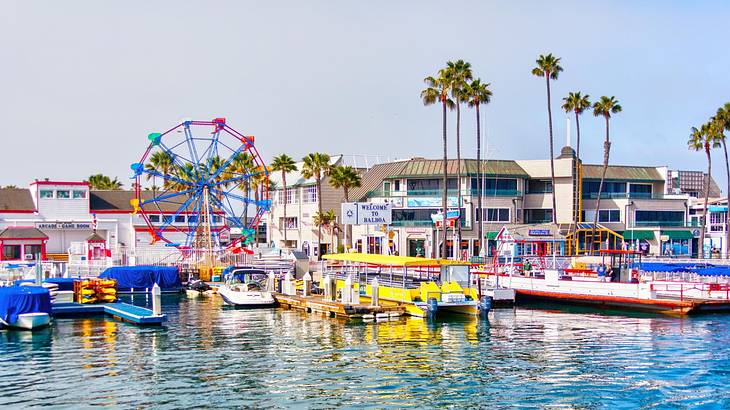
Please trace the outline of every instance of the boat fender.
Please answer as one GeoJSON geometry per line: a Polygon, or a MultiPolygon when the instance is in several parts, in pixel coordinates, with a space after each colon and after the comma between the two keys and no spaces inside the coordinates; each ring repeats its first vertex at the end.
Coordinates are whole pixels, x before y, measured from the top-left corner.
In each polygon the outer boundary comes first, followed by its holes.
{"type": "Polygon", "coordinates": [[[491,310],[492,306],[493,298],[490,296],[482,296],[482,297],[479,304],[479,309],[481,314],[486,315],[491,310]]]}
{"type": "Polygon", "coordinates": [[[427,308],[429,316],[432,316],[436,314],[438,310],[438,300],[435,298],[429,298],[427,304],[427,308]]]}

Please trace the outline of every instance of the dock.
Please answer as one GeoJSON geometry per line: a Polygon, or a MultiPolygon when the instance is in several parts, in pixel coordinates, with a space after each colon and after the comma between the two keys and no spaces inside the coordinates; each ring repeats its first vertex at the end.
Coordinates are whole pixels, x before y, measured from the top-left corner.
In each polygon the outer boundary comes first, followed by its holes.
{"type": "Polygon", "coordinates": [[[391,317],[397,317],[405,314],[405,306],[371,306],[367,304],[346,304],[341,302],[324,300],[323,296],[319,295],[304,296],[275,293],[274,296],[278,303],[281,307],[300,310],[313,313],[322,313],[332,317],[351,319],[369,319],[391,317]]]}
{"type": "Polygon", "coordinates": [[[158,316],[154,315],[152,310],[124,303],[111,303],[81,304],[80,303],[60,303],[52,304],[52,316],[77,316],[103,314],[109,315],[117,319],[139,325],[150,326],[155,326],[160,325],[167,320],[167,316],[163,314],[158,316]]]}

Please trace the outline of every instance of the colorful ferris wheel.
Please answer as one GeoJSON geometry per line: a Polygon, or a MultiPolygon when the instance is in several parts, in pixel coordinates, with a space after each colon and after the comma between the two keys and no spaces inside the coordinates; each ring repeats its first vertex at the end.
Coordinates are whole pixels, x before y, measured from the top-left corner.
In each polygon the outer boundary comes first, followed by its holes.
{"type": "Polygon", "coordinates": [[[254,144],[254,137],[244,135],[227,125],[225,118],[217,118],[210,121],[186,120],[164,132],[153,132],[148,135],[149,145],[139,161],[130,165],[134,174],[136,195],[132,202],[135,213],[141,215],[153,244],[160,241],[169,246],[185,250],[238,250],[254,241],[257,227],[265,213],[270,210],[271,202],[269,198],[269,172],[254,144]],[[143,188],[143,183],[151,183],[152,187],[143,188]],[[231,236],[231,231],[235,231],[237,237],[231,236]]]}

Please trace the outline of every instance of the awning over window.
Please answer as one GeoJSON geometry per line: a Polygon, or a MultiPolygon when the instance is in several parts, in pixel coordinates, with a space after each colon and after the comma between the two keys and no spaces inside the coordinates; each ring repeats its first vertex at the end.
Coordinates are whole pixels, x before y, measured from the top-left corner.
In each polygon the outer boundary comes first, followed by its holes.
{"type": "Polygon", "coordinates": [[[654,240],[655,236],[653,231],[643,230],[626,230],[622,234],[624,241],[637,240],[654,240]]]}
{"type": "Polygon", "coordinates": [[[485,236],[487,240],[495,240],[497,236],[498,232],[499,231],[491,231],[485,233],[485,236]]]}
{"type": "Polygon", "coordinates": [[[670,240],[685,240],[692,239],[693,235],[691,231],[685,230],[679,230],[675,231],[662,231],[662,235],[668,235],[670,240]]]}

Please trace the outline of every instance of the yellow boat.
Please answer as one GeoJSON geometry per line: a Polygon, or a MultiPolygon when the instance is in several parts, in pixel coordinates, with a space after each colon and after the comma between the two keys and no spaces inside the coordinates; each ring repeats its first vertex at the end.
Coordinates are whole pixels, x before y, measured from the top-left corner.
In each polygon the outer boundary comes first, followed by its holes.
{"type": "Polygon", "coordinates": [[[488,311],[488,306],[480,302],[476,289],[471,286],[470,266],[468,262],[412,257],[353,253],[323,255],[325,260],[342,262],[342,264],[328,266],[324,274],[336,278],[338,292],[345,288],[345,278],[351,275],[353,286],[363,302],[369,303],[372,296],[372,280],[378,277],[378,289],[379,303],[386,305],[403,305],[410,316],[425,317],[443,313],[453,313],[476,315],[480,313],[480,309],[488,311]]]}

